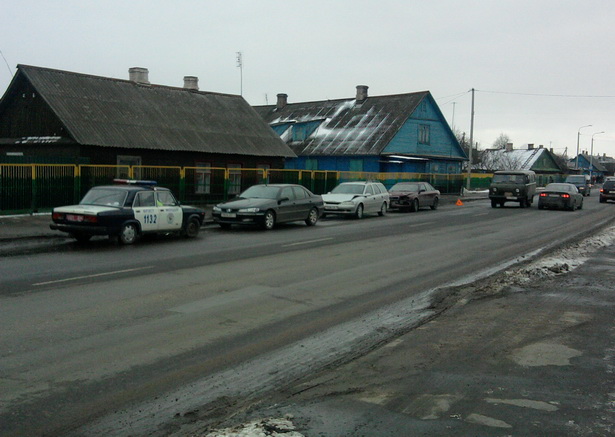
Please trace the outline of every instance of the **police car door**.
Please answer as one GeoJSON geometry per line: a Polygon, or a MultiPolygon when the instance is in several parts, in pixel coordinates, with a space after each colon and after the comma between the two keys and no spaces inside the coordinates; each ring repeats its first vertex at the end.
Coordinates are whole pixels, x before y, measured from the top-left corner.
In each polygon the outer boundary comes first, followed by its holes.
{"type": "Polygon", "coordinates": [[[159,213],[159,222],[158,229],[161,231],[169,231],[178,230],[181,228],[183,219],[183,213],[181,207],[170,191],[164,190],[156,191],[157,202],[157,206],[159,213]]]}
{"type": "Polygon", "coordinates": [[[133,204],[133,211],[135,219],[140,223],[141,231],[144,232],[153,232],[158,230],[159,212],[155,202],[155,195],[154,191],[139,191],[135,197],[133,204]]]}

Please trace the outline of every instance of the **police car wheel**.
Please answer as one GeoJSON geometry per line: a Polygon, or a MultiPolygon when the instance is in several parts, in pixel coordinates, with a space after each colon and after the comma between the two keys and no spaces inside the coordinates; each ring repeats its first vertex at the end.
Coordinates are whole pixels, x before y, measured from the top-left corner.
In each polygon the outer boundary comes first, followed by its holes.
{"type": "Polygon", "coordinates": [[[197,237],[198,234],[200,229],[200,223],[197,219],[193,218],[188,222],[185,231],[185,236],[189,238],[193,238],[197,237]]]}
{"type": "Polygon", "coordinates": [[[136,241],[138,234],[138,230],[136,224],[132,223],[124,224],[119,235],[119,240],[121,244],[128,245],[132,244],[136,241]]]}

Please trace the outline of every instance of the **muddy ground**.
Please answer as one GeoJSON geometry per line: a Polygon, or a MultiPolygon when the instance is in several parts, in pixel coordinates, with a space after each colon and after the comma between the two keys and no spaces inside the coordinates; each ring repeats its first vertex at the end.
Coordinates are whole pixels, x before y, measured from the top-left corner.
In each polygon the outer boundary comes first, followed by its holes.
{"type": "Polygon", "coordinates": [[[238,408],[224,417],[183,430],[180,434],[215,436],[448,436],[505,436],[509,435],[608,436],[615,434],[615,286],[615,231],[611,229],[528,265],[512,269],[489,280],[456,289],[455,297],[439,303],[451,307],[423,325],[356,360],[300,381],[260,401],[238,408]]]}

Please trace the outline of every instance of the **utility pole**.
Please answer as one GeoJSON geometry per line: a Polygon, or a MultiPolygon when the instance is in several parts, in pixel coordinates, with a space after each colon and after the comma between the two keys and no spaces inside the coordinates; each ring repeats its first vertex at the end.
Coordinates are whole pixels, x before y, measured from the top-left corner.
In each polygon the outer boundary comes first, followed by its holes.
{"type": "Polygon", "coordinates": [[[473,141],[474,119],[474,104],[475,90],[473,87],[471,90],[472,94],[471,105],[471,117],[470,136],[469,159],[467,179],[467,189],[470,190],[471,188],[471,173],[472,169],[473,141]]]}
{"type": "Polygon", "coordinates": [[[240,94],[242,97],[243,93],[243,80],[242,75],[243,77],[242,70],[243,70],[242,53],[241,51],[237,52],[236,53],[237,66],[240,70],[240,94]]]}

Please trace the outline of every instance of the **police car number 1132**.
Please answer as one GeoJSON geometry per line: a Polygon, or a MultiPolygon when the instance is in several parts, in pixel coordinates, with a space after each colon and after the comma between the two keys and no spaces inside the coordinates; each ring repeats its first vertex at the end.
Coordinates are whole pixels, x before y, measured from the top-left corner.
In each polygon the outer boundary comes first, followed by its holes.
{"type": "Polygon", "coordinates": [[[157,219],[157,215],[153,214],[145,214],[143,218],[145,224],[156,224],[157,219]]]}

